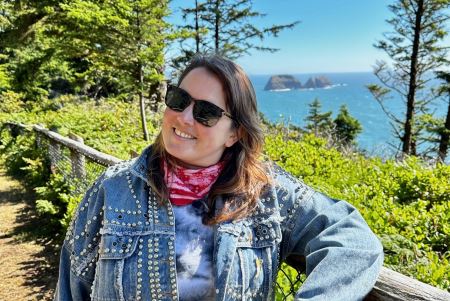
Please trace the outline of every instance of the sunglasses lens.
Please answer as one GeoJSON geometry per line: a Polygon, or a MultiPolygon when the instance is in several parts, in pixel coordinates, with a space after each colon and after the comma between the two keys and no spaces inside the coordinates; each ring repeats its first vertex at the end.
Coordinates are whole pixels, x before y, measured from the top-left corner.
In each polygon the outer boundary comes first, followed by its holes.
{"type": "Polygon", "coordinates": [[[202,124],[209,127],[214,126],[222,116],[222,109],[215,105],[207,101],[203,101],[199,100],[195,103],[193,110],[193,115],[196,120],[197,121],[202,124]]]}
{"type": "Polygon", "coordinates": [[[190,96],[184,91],[176,87],[169,87],[169,88],[166,95],[165,102],[167,106],[171,109],[175,111],[181,112],[189,106],[191,101],[190,96]]]}

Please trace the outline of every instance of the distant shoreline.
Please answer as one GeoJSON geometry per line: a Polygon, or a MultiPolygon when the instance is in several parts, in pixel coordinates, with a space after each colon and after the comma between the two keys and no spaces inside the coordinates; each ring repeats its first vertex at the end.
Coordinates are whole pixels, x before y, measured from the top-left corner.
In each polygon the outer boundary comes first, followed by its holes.
{"type": "Polygon", "coordinates": [[[312,73],[307,72],[295,73],[281,72],[275,73],[277,72],[271,73],[248,73],[250,77],[251,76],[267,76],[269,77],[278,74],[282,74],[301,75],[314,75],[333,74],[365,74],[369,73],[373,74],[373,71],[353,71],[351,72],[310,72],[312,73]]]}
{"type": "Polygon", "coordinates": [[[337,83],[339,84],[334,84],[330,86],[319,88],[308,88],[292,89],[288,88],[284,89],[273,89],[267,90],[265,91],[272,92],[280,92],[299,91],[308,91],[321,90],[332,89],[338,87],[344,87],[348,85],[347,83],[337,83]]]}

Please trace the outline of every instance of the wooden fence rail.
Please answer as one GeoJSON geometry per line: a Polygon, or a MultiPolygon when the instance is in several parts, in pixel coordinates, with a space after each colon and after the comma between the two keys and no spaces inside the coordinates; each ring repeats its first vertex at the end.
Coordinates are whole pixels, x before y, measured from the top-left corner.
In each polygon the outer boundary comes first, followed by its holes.
{"type": "MultiPolygon", "coordinates": [[[[450,293],[419,281],[413,278],[404,275],[387,268],[383,267],[373,289],[365,299],[367,301],[450,301],[450,293]]],[[[29,130],[34,131],[46,137],[49,141],[49,148],[53,148],[53,151],[60,149],[60,144],[70,149],[71,153],[72,169],[76,177],[83,177],[85,173],[83,166],[85,161],[84,158],[87,157],[96,162],[104,166],[110,166],[122,161],[115,157],[101,152],[83,144],[82,140],[78,141],[63,136],[38,125],[27,126],[22,124],[8,122],[3,125],[8,127],[14,135],[18,135],[21,131],[29,130]]],[[[301,269],[301,267],[294,266],[294,268],[301,269]]]]}

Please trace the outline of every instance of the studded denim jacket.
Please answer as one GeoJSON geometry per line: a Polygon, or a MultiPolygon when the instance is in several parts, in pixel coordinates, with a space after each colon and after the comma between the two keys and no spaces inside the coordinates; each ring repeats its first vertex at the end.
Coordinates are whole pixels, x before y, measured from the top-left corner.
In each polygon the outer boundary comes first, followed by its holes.
{"type": "MultiPolygon", "coordinates": [[[[331,199],[313,190],[280,168],[275,167],[271,172],[275,183],[259,198],[257,210],[243,220],[218,224],[214,228],[214,252],[213,257],[216,294],[216,300],[273,300],[277,271],[282,261],[293,259],[304,263],[307,277],[296,295],[295,300],[362,300],[375,283],[383,258],[382,246],[356,209],[348,203],[331,199]]],[[[146,158],[150,151],[150,146],[136,159],[118,164],[107,169],[88,191],[79,206],[69,228],[62,248],[55,300],[95,300],[99,301],[160,300],[178,300],[176,275],[174,215],[170,204],[160,205],[147,182],[146,158]]],[[[216,203],[222,204],[220,196],[216,203]]]]}

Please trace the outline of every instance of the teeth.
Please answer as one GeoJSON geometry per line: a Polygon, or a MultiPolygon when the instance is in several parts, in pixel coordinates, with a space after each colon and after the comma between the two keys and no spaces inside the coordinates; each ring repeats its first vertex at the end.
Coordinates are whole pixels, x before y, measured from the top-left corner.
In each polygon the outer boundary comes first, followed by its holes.
{"type": "Polygon", "coordinates": [[[179,136],[184,138],[193,139],[194,137],[187,134],[178,130],[179,129],[175,129],[175,133],[179,136]]]}

